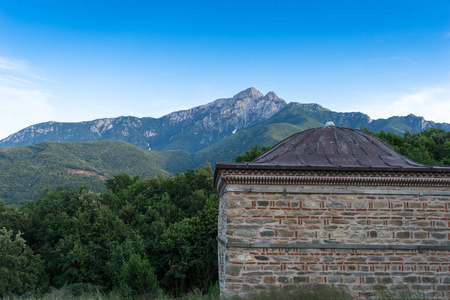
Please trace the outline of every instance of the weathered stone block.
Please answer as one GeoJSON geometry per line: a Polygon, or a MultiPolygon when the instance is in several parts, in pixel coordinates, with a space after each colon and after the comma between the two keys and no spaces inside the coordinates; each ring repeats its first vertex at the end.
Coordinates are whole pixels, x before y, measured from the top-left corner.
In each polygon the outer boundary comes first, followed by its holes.
{"type": "Polygon", "coordinates": [[[404,277],[403,280],[404,282],[409,283],[417,283],[418,281],[418,277],[414,276],[407,276],[409,277],[404,277]]]}
{"type": "MultiPolygon", "coordinates": [[[[275,271],[279,271],[281,270],[281,266],[279,265],[265,265],[263,268],[263,270],[275,271]]],[[[277,274],[279,274],[278,272],[277,274]]]]}
{"type": "Polygon", "coordinates": [[[289,278],[287,277],[282,276],[278,277],[278,282],[281,283],[285,283],[289,282],[289,278]]]}
{"type": "Polygon", "coordinates": [[[381,277],[380,283],[383,284],[388,284],[393,283],[393,279],[390,277],[383,277],[382,279],[381,277]]]}
{"type": "Polygon", "coordinates": [[[273,272],[263,271],[259,271],[261,272],[249,272],[241,274],[244,276],[266,276],[273,275],[273,272]]]}
{"type": "Polygon", "coordinates": [[[377,280],[373,277],[366,277],[365,279],[365,283],[370,284],[377,282],[375,281],[377,280]]]}
{"type": "Polygon", "coordinates": [[[294,235],[294,231],[287,230],[283,229],[279,229],[277,230],[278,236],[283,237],[293,237],[294,235]]]}
{"type": "Polygon", "coordinates": [[[228,229],[257,229],[260,227],[257,225],[228,225],[228,229]]]}
{"type": "Polygon", "coordinates": [[[241,254],[236,256],[236,260],[239,261],[243,262],[252,261],[254,260],[254,256],[249,254],[241,254]]]}
{"type": "Polygon", "coordinates": [[[254,230],[236,230],[234,233],[235,235],[240,236],[248,237],[252,237],[256,236],[256,231],[254,230]]]}
{"type": "Polygon", "coordinates": [[[252,205],[251,206],[251,201],[239,201],[235,204],[239,207],[251,207],[252,205]]]}
{"type": "Polygon", "coordinates": [[[307,283],[308,281],[308,277],[293,277],[293,282],[296,283],[307,283]]]}
{"type": "Polygon", "coordinates": [[[347,271],[355,271],[356,270],[356,266],[354,265],[347,265],[346,268],[347,271]]]}
{"type": "Polygon", "coordinates": [[[331,221],[332,224],[349,224],[349,221],[344,219],[337,219],[333,218],[331,221]]]}
{"type": "Polygon", "coordinates": [[[402,231],[404,232],[399,232],[396,234],[397,238],[406,239],[411,237],[411,233],[410,232],[402,231]]]}
{"type": "Polygon", "coordinates": [[[248,243],[248,240],[247,239],[232,237],[228,237],[228,242],[233,243],[248,243]]]}
{"type": "Polygon", "coordinates": [[[302,207],[307,208],[316,208],[320,207],[320,202],[318,201],[305,201],[302,203],[302,207]]]}
{"type": "Polygon", "coordinates": [[[245,208],[234,208],[232,209],[228,209],[227,212],[227,216],[231,217],[235,217],[243,215],[245,212],[245,208]]]}
{"type": "Polygon", "coordinates": [[[273,231],[264,231],[260,232],[260,235],[263,237],[271,237],[275,236],[275,232],[273,231]]]}
{"type": "Polygon", "coordinates": [[[349,276],[345,276],[347,277],[343,277],[342,280],[343,283],[352,283],[356,282],[357,279],[355,277],[349,276]]]}
{"type": "Polygon", "coordinates": [[[247,277],[245,278],[245,282],[250,283],[254,283],[252,284],[259,283],[261,281],[261,277],[257,277],[251,276],[252,277],[247,277]]]}
{"type": "Polygon", "coordinates": [[[389,223],[390,225],[395,226],[401,226],[403,225],[403,221],[401,220],[390,220],[389,223]]]}
{"type": "Polygon", "coordinates": [[[422,282],[425,283],[438,283],[438,279],[434,277],[423,277],[425,276],[421,277],[422,282]]]}
{"type": "Polygon", "coordinates": [[[331,202],[327,202],[325,206],[328,208],[344,208],[347,206],[345,205],[341,202],[335,201],[329,201],[331,202]]]}
{"type": "Polygon", "coordinates": [[[226,274],[231,276],[235,276],[239,275],[240,271],[242,270],[242,266],[230,265],[232,266],[227,266],[225,272],[226,274]]]}
{"type": "Polygon", "coordinates": [[[438,239],[443,239],[447,237],[447,234],[445,233],[440,233],[434,232],[430,234],[432,235],[431,236],[438,239]]]}
{"type": "Polygon", "coordinates": [[[277,219],[271,218],[251,218],[246,220],[246,223],[253,224],[262,224],[277,223],[278,221],[277,219]]]}
{"type": "Polygon", "coordinates": [[[384,202],[379,201],[375,202],[373,204],[374,209],[375,208],[387,208],[388,206],[388,202],[384,202]]]}
{"type": "Polygon", "coordinates": [[[389,256],[389,261],[402,261],[404,260],[403,257],[399,256],[389,256]]]}
{"type": "Polygon", "coordinates": [[[313,261],[314,259],[314,257],[308,256],[302,256],[301,258],[300,256],[300,261],[305,262],[309,261],[313,261]]]}
{"type": "Polygon", "coordinates": [[[301,232],[298,232],[298,236],[301,237],[314,237],[314,232],[303,231],[299,231],[301,232]]]}
{"type": "Polygon", "coordinates": [[[376,284],[372,286],[372,289],[376,291],[386,290],[387,288],[387,286],[386,285],[376,284]]]}
{"type": "Polygon", "coordinates": [[[428,233],[426,232],[414,232],[414,238],[421,239],[423,239],[428,237],[428,233]]]}
{"type": "Polygon", "coordinates": [[[291,257],[284,257],[278,256],[274,256],[273,259],[274,261],[279,262],[284,262],[292,260],[289,258],[291,257]]]}
{"type": "Polygon", "coordinates": [[[434,245],[438,244],[438,241],[432,240],[422,240],[421,243],[424,244],[434,244],[434,245]]]}
{"type": "Polygon", "coordinates": [[[348,261],[355,262],[365,262],[367,259],[367,257],[360,256],[358,257],[352,257],[348,259],[348,261]]]}
{"type": "Polygon", "coordinates": [[[268,277],[264,277],[264,283],[267,284],[272,284],[276,283],[276,278],[272,276],[268,277]]]}
{"type": "Polygon", "coordinates": [[[322,224],[322,221],[318,219],[307,219],[303,221],[305,222],[303,223],[308,224],[322,224]]]}
{"type": "Polygon", "coordinates": [[[409,202],[409,208],[422,208],[422,203],[418,202],[409,202]]]}
{"type": "Polygon", "coordinates": [[[291,219],[292,218],[288,219],[284,219],[282,223],[288,225],[297,224],[297,220],[295,219],[291,219]]]}
{"type": "Polygon", "coordinates": [[[340,230],[336,230],[331,233],[331,236],[334,238],[341,238],[345,237],[349,235],[349,232],[347,231],[340,230]]]}
{"type": "Polygon", "coordinates": [[[327,230],[332,231],[337,229],[339,227],[336,225],[329,225],[324,227],[326,231],[327,230]]]}
{"type": "Polygon", "coordinates": [[[328,276],[327,278],[327,282],[332,283],[336,283],[340,281],[340,277],[336,276],[328,276]]]}
{"type": "Polygon", "coordinates": [[[257,285],[253,287],[256,289],[259,290],[267,290],[267,287],[263,285],[257,285]]]}

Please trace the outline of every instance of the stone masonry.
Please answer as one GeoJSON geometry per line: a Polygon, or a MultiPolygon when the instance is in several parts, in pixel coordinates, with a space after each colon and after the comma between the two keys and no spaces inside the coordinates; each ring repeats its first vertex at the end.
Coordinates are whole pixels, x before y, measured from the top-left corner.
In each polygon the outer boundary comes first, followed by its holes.
{"type": "MultiPolygon", "coordinates": [[[[279,186],[280,191],[290,189],[316,190],[312,193],[263,192],[265,188],[275,189],[273,185],[259,187],[262,192],[226,192],[222,196],[219,240],[235,246],[226,248],[226,244],[220,244],[225,265],[221,274],[224,291],[239,293],[267,289],[269,285],[281,286],[289,284],[320,283],[346,288],[356,296],[373,296],[383,289],[397,290],[405,288],[421,290],[430,297],[450,298],[450,250],[354,249],[315,249],[313,245],[394,245],[449,246],[450,230],[450,197],[435,192],[449,189],[423,188],[414,195],[410,187],[377,187],[378,193],[359,194],[351,190],[374,190],[368,187],[304,186],[279,186]],[[265,242],[280,245],[280,247],[239,247],[240,244],[247,245],[265,242]],[[282,244],[300,244],[311,245],[311,249],[285,248],[282,244]],[[393,188],[399,194],[387,195],[393,188]],[[428,191],[438,194],[420,196],[428,191]],[[332,190],[345,193],[332,194],[332,190]],[[408,191],[407,195],[402,195],[402,191],[408,191]]],[[[244,190],[248,185],[229,185],[228,189],[244,190]]]]}

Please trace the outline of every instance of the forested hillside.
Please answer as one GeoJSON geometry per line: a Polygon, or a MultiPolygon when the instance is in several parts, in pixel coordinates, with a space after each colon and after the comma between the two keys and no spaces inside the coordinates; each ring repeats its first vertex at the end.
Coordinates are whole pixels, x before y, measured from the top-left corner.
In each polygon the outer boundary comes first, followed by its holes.
{"type": "Polygon", "coordinates": [[[19,204],[31,200],[36,200],[46,187],[54,187],[63,186],[67,189],[72,189],[84,186],[93,191],[100,192],[105,190],[104,180],[117,174],[124,173],[144,178],[161,175],[166,176],[171,176],[195,166],[189,153],[182,151],[164,151],[160,152],[144,150],[124,142],[100,141],[96,142],[74,143],[43,143],[32,146],[0,149],[0,199],[5,200],[7,204],[19,204]]]}

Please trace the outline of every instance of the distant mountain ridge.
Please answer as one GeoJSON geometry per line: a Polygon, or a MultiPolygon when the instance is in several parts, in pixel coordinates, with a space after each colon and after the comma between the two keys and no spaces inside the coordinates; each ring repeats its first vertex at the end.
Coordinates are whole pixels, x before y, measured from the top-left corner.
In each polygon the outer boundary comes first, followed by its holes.
{"type": "Polygon", "coordinates": [[[373,120],[367,115],[359,112],[343,113],[332,111],[317,104],[287,103],[273,92],[264,95],[254,88],[249,88],[232,97],[219,99],[204,105],[185,110],[173,112],[160,118],[125,116],[73,123],[55,122],[46,122],[30,126],[0,141],[0,148],[33,145],[42,142],[80,142],[106,140],[127,142],[144,149],[161,151],[166,150],[182,150],[192,153],[202,150],[238,132],[260,124],[277,115],[281,114],[285,119],[278,117],[276,122],[294,124],[299,116],[308,117],[309,126],[302,127],[320,126],[330,120],[338,126],[353,128],[357,129],[364,128],[377,132],[381,130],[401,134],[407,131],[416,133],[431,127],[441,128],[450,131],[450,123],[436,123],[411,114],[407,116],[373,120]]]}
{"type": "Polygon", "coordinates": [[[109,118],[75,123],[47,122],[30,126],[0,141],[0,148],[31,145],[46,141],[65,142],[105,140],[124,141],[145,149],[162,150],[172,150],[184,148],[190,152],[194,152],[232,134],[237,131],[256,124],[274,115],[287,105],[285,101],[272,92],[265,96],[253,87],[239,93],[232,98],[219,99],[207,104],[186,110],[174,112],[157,119],[148,117],[140,118],[130,116],[126,117],[109,118]]]}

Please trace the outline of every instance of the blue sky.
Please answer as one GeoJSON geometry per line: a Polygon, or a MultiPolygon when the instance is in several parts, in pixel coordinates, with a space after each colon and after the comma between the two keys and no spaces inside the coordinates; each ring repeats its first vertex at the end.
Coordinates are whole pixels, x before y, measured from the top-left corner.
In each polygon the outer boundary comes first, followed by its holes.
{"type": "Polygon", "coordinates": [[[1,0],[0,8],[0,139],[30,125],[51,120],[70,122],[125,115],[158,117],[173,111],[204,104],[216,99],[231,97],[240,91],[252,86],[264,93],[273,91],[288,102],[317,103],[336,111],[361,111],[374,118],[413,113],[438,122],[450,122],[450,1],[385,1],[381,0],[339,1],[92,1],[1,0]]]}

